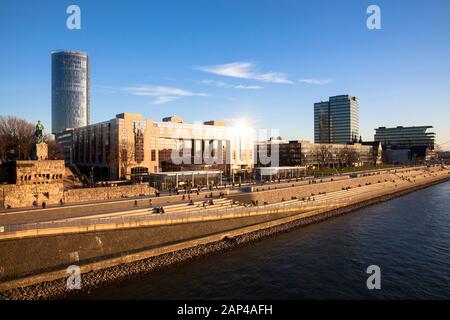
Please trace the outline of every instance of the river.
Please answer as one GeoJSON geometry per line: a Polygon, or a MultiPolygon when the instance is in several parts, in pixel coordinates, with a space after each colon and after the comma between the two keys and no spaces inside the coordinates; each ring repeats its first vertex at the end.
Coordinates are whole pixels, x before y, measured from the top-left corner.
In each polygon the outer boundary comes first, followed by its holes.
{"type": "Polygon", "coordinates": [[[317,224],[308,226],[223,253],[198,259],[184,264],[94,290],[82,298],[95,299],[450,299],[450,181],[430,187],[389,201],[381,203],[317,224]],[[366,281],[369,276],[366,272],[368,265],[379,265],[381,272],[381,290],[367,290],[366,281]]]}

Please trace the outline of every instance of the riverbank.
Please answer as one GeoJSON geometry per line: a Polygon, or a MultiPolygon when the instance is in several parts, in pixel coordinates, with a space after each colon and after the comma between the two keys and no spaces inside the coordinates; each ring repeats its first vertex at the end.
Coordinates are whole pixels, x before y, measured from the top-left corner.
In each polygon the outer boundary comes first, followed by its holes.
{"type": "Polygon", "coordinates": [[[208,256],[129,280],[117,282],[94,290],[81,298],[90,300],[105,299],[176,300],[182,299],[207,300],[213,297],[217,300],[305,300],[406,300],[450,299],[450,272],[450,239],[449,235],[450,215],[450,181],[426,188],[346,214],[317,223],[280,233],[274,236],[218,254],[208,256]],[[367,275],[366,270],[372,263],[381,267],[381,290],[368,290],[366,286],[367,275]]]}
{"type": "Polygon", "coordinates": [[[439,183],[450,180],[450,176],[447,175],[438,180],[426,181],[418,185],[414,185],[368,199],[364,201],[347,206],[334,209],[314,212],[297,216],[288,217],[258,225],[220,234],[210,238],[217,240],[199,244],[195,246],[125,264],[121,264],[101,270],[96,270],[82,274],[82,290],[68,291],[64,279],[41,283],[26,287],[10,290],[0,293],[1,299],[48,299],[76,297],[83,297],[92,290],[98,287],[107,285],[114,282],[128,279],[192,260],[202,256],[220,253],[247,244],[269,237],[281,232],[286,232],[305,225],[322,221],[329,218],[350,212],[379,202],[388,200],[439,183]]]}

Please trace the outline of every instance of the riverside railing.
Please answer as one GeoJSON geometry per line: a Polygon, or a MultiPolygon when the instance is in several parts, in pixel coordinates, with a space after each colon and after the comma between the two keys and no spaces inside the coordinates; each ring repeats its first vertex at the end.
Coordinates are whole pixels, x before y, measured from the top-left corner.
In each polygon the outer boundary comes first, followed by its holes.
{"type": "Polygon", "coordinates": [[[21,224],[13,224],[4,226],[4,233],[30,230],[56,228],[105,224],[116,224],[137,222],[146,221],[159,221],[163,224],[172,220],[179,220],[186,219],[193,220],[193,218],[198,218],[198,220],[207,220],[212,217],[222,216],[224,217],[235,215],[257,215],[263,213],[269,214],[282,212],[289,208],[294,208],[299,211],[306,210],[310,211],[316,209],[338,204],[342,202],[341,200],[312,201],[306,202],[299,200],[297,202],[281,203],[276,206],[271,205],[253,206],[246,207],[240,206],[226,208],[222,208],[215,210],[160,214],[151,212],[151,207],[148,213],[143,213],[142,215],[95,218],[78,219],[71,221],[51,221],[31,223],[21,224]]]}
{"type": "Polygon", "coordinates": [[[50,221],[0,226],[0,234],[4,233],[31,230],[70,227],[76,227],[107,224],[125,224],[136,223],[144,221],[155,222],[159,221],[163,224],[168,224],[175,220],[194,220],[199,221],[212,219],[232,217],[235,215],[248,215],[271,214],[283,213],[290,209],[297,211],[311,211],[319,209],[343,206],[362,201],[386,194],[385,183],[367,186],[363,186],[367,190],[361,190],[360,187],[349,189],[351,196],[342,195],[342,198],[321,200],[320,196],[329,196],[339,192],[342,193],[344,190],[314,196],[320,199],[311,200],[296,199],[274,204],[255,206],[239,206],[203,211],[202,210],[178,213],[169,213],[161,214],[150,212],[154,208],[149,208],[147,213],[141,209],[131,211],[131,215],[116,216],[110,217],[88,218],[90,217],[76,219],[69,221],[50,221]],[[141,214],[137,215],[142,210],[141,214]]]}

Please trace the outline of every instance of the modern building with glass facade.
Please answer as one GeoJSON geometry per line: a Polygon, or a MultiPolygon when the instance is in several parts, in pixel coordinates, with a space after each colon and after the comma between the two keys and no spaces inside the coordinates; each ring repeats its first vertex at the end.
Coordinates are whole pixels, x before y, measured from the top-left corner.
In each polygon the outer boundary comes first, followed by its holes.
{"type": "Polygon", "coordinates": [[[315,143],[344,144],[354,141],[359,138],[359,101],[356,97],[348,95],[337,95],[329,98],[329,101],[314,103],[314,139],[315,143]]]}
{"type": "Polygon", "coordinates": [[[375,129],[374,140],[380,142],[383,148],[384,161],[388,163],[415,163],[418,161],[428,159],[435,147],[435,133],[427,131],[433,127],[431,126],[412,126],[408,127],[399,126],[391,128],[381,127],[375,129]]]}
{"type": "Polygon", "coordinates": [[[89,70],[89,58],[86,53],[77,51],[54,51],[52,54],[52,133],[55,134],[62,131],[67,128],[76,128],[85,126],[90,123],[90,109],[89,86],[90,79],[89,70]]]}
{"type": "Polygon", "coordinates": [[[56,135],[56,140],[63,145],[67,161],[77,166],[80,171],[90,176],[91,172],[95,176],[95,180],[106,180],[146,178],[150,173],[183,171],[218,170],[228,175],[242,171],[251,172],[253,167],[254,133],[253,129],[226,126],[222,121],[209,121],[202,123],[186,123],[178,116],[168,117],[160,121],[145,119],[139,114],[123,113],[108,121],[73,129],[69,129],[56,135]]]}
{"type": "Polygon", "coordinates": [[[434,128],[431,126],[414,126],[408,127],[398,126],[392,128],[380,127],[375,129],[375,133],[374,140],[382,143],[382,145],[390,145],[394,147],[401,148],[422,147],[426,147],[432,150],[434,149],[435,141],[435,132],[429,132],[428,129],[434,128]]]}
{"type": "MultiPolygon", "coordinates": [[[[327,167],[372,165],[381,164],[381,145],[372,143],[368,144],[357,143],[341,144],[318,144],[305,140],[293,140],[289,141],[277,140],[264,141],[257,144],[257,151],[258,155],[262,152],[263,154],[268,153],[272,158],[276,156],[274,152],[278,153],[278,162],[280,167],[297,167],[301,166],[308,167],[329,166],[327,167]],[[348,158],[349,152],[353,153],[352,159],[348,158]],[[353,163],[347,163],[349,159],[353,163]]],[[[257,166],[261,167],[268,166],[258,160],[257,166]]]]}

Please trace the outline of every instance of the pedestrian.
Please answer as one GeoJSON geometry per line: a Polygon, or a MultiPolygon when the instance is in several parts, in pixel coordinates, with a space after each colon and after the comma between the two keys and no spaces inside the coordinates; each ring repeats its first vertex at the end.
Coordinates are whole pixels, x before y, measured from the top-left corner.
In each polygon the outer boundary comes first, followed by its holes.
{"type": "Polygon", "coordinates": [[[44,202],[42,202],[42,208],[45,209],[46,205],[46,203],[44,202]]]}

